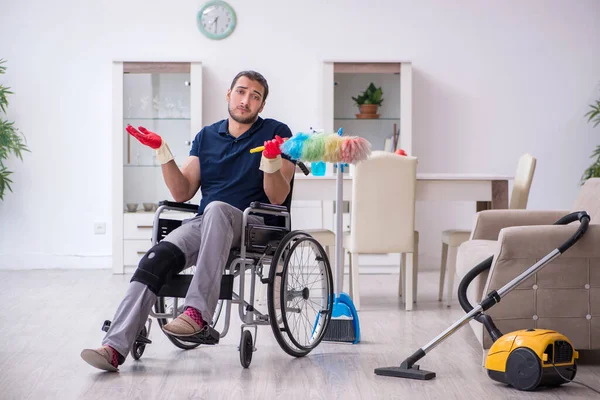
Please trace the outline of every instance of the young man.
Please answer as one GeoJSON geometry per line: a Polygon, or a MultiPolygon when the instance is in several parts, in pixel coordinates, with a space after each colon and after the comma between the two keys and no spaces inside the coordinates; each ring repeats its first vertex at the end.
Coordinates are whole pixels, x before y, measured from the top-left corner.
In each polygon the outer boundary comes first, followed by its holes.
{"type": "MultiPolygon", "coordinates": [[[[204,127],[195,138],[188,158],[180,169],[176,164],[166,142],[158,135],[140,126],[138,130],[128,125],[126,130],[143,144],[155,149],[162,168],[164,179],[175,201],[184,202],[190,200],[200,188],[202,195],[197,217],[185,222],[148,251],[139,264],[100,348],[83,350],[81,356],[90,366],[109,371],[118,371],[118,366],[124,362],[147,318],[161,288],[167,277],[193,265],[197,267],[185,299],[184,313],[163,327],[166,332],[179,338],[193,336],[208,343],[218,338],[219,333],[209,326],[220,292],[220,282],[231,247],[240,242],[243,211],[253,201],[282,205],[288,195],[295,166],[286,156],[282,157],[279,146],[283,139],[291,136],[291,130],[284,124],[272,119],[261,119],[258,114],[263,110],[269,90],[267,82],[261,74],[253,71],[242,71],[235,77],[226,95],[229,117],[212,125],[204,127]],[[262,157],[250,153],[250,149],[265,145],[262,157]]],[[[249,223],[270,223],[275,222],[266,217],[250,216],[249,223]]]]}

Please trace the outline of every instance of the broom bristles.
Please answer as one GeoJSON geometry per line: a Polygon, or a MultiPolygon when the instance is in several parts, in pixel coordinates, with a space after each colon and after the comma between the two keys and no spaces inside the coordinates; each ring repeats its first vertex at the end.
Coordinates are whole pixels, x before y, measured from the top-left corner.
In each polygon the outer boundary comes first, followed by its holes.
{"type": "Polygon", "coordinates": [[[354,323],[353,319],[336,319],[332,318],[329,323],[326,331],[323,340],[327,341],[340,342],[354,342],[356,339],[356,332],[354,327],[354,323]]]}

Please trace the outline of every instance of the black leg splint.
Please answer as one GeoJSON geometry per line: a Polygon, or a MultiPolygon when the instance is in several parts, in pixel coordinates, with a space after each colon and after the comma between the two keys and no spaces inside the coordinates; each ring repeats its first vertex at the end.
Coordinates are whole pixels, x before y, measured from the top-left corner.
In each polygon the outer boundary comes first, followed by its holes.
{"type": "Polygon", "coordinates": [[[183,269],[186,262],[185,254],[175,245],[169,242],[161,241],[149,250],[140,261],[139,265],[132,277],[130,281],[137,281],[146,285],[154,294],[158,295],[162,287],[168,280],[172,274],[183,269]]]}

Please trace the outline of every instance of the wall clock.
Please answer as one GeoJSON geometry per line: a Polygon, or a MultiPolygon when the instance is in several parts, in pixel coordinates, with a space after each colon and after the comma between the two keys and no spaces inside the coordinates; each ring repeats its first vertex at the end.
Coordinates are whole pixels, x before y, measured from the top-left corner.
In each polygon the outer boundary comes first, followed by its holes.
{"type": "Polygon", "coordinates": [[[211,0],[203,5],[197,15],[197,25],[199,30],[207,37],[214,40],[220,40],[229,36],[234,30],[236,26],[236,14],[232,7],[224,1],[220,0],[211,0]]]}

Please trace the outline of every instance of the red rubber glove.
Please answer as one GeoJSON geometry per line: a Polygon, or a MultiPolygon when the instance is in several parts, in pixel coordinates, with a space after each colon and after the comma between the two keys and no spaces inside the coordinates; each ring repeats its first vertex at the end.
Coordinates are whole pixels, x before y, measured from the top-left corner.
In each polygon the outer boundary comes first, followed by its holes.
{"type": "Polygon", "coordinates": [[[139,127],[139,131],[130,125],[126,127],[127,132],[136,138],[139,142],[156,150],[156,155],[157,159],[160,164],[164,164],[172,160],[173,160],[173,156],[166,142],[157,134],[153,132],[149,131],[145,128],[141,126],[139,127]]]}
{"type": "Polygon", "coordinates": [[[277,156],[281,154],[280,145],[285,141],[281,138],[277,134],[274,139],[264,142],[264,146],[263,155],[265,158],[272,159],[276,158],[277,156]]]}
{"type": "Polygon", "coordinates": [[[141,142],[141,143],[154,149],[160,148],[163,142],[161,137],[157,134],[153,132],[149,131],[145,128],[141,126],[139,127],[139,131],[130,125],[126,127],[127,132],[133,136],[141,142]]]}
{"type": "Polygon", "coordinates": [[[403,156],[407,156],[406,152],[402,149],[397,149],[395,152],[395,154],[403,156]]]}

